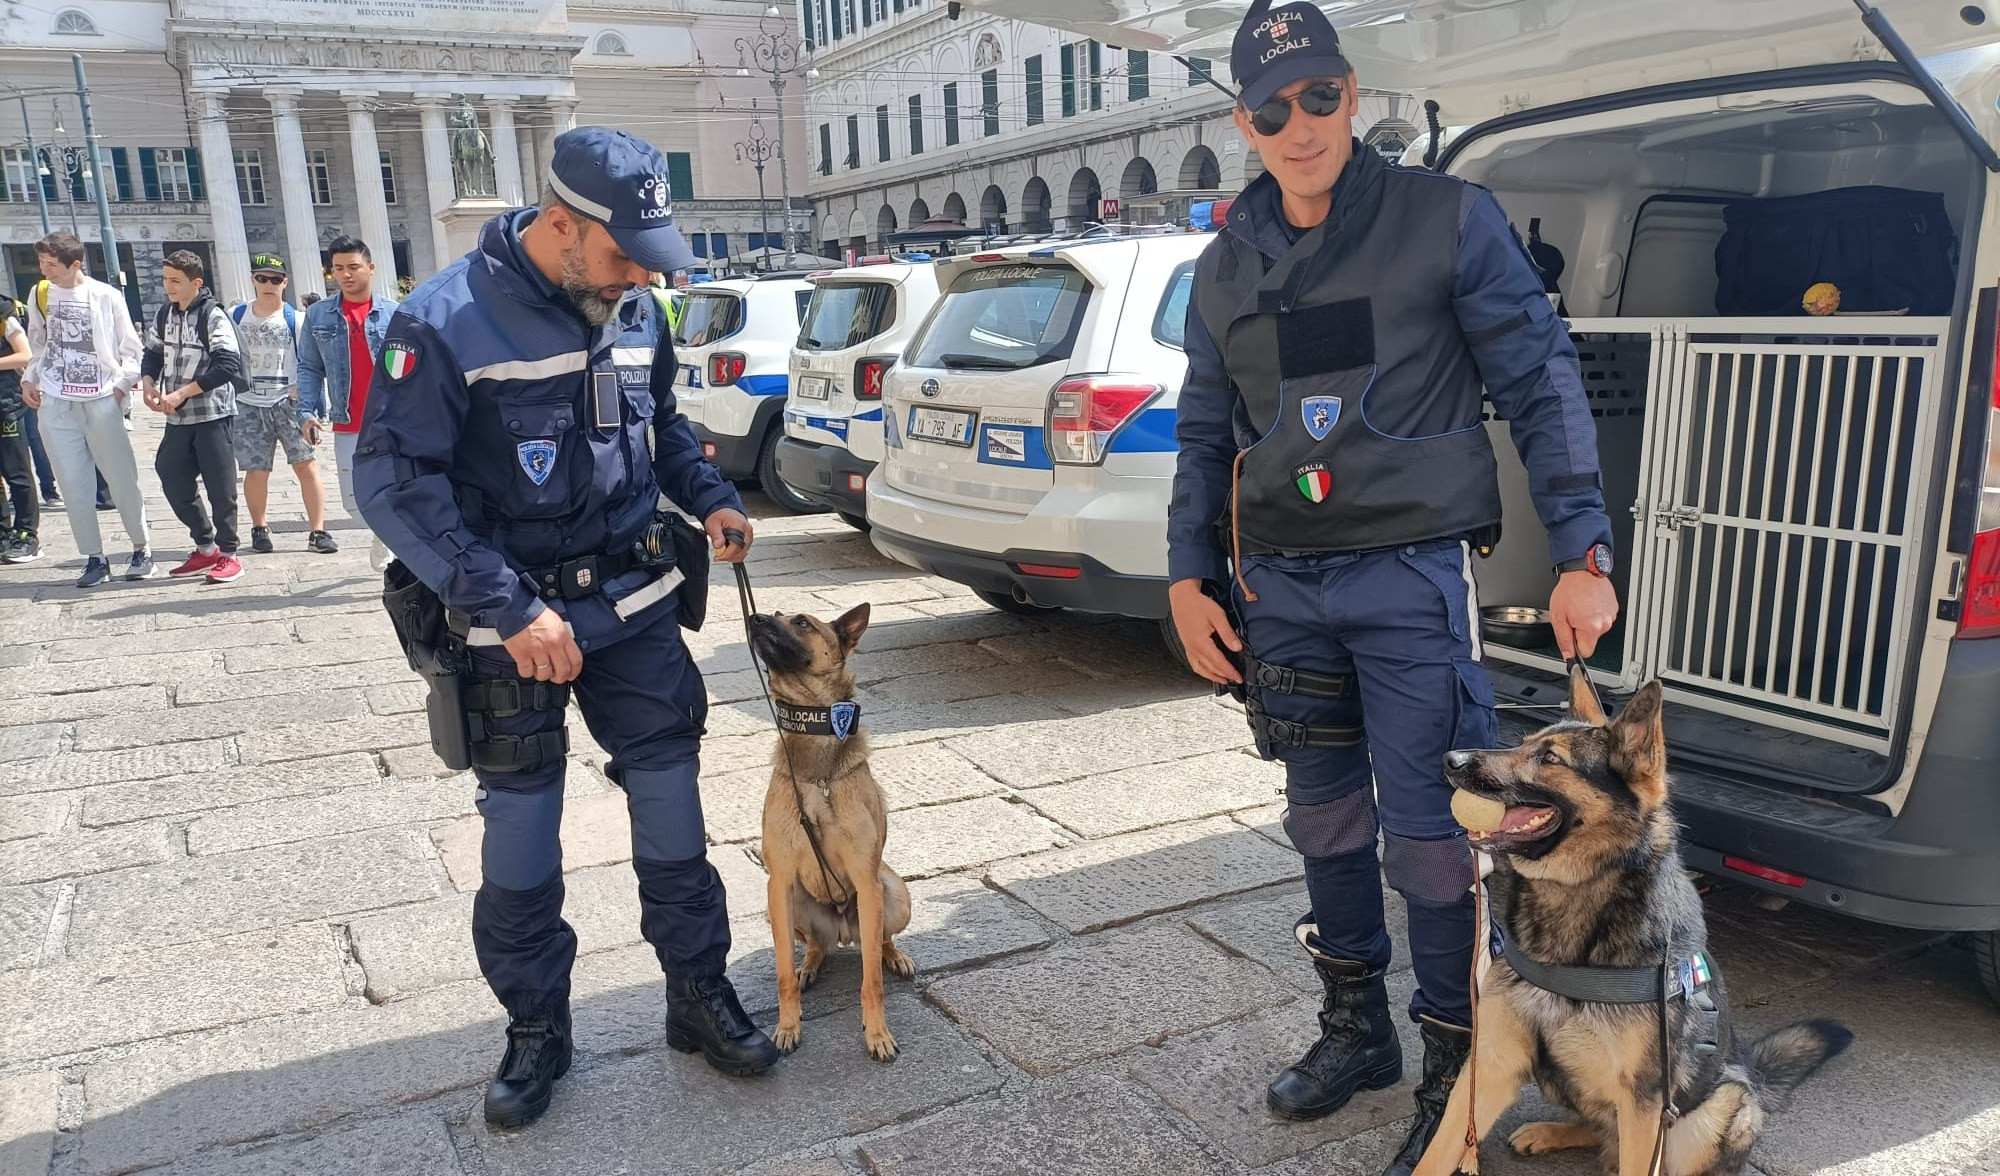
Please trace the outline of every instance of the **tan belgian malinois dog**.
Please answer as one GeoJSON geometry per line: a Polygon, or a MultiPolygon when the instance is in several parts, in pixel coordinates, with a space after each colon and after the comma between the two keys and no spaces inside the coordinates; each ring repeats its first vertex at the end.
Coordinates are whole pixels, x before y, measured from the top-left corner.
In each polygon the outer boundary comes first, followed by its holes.
{"type": "Polygon", "coordinates": [[[893,1060],[898,1048],[885,1020],[883,971],[912,977],[915,965],[892,939],[910,923],[911,903],[906,885],[882,859],[887,833],[887,804],[868,764],[868,745],[853,698],[854,679],[846,664],[868,623],[869,607],[864,602],[829,624],[805,614],[755,614],[750,621],[753,646],[768,668],[780,732],[763,811],[762,857],[770,878],[768,908],[777,967],[779,1018],[773,1042],[789,1053],[801,1039],[801,989],[814,983],[829,949],[853,943],[861,949],[861,1005],[865,1040],[871,1058],[893,1060]],[[803,963],[794,965],[794,941],[805,946],[803,963]]]}

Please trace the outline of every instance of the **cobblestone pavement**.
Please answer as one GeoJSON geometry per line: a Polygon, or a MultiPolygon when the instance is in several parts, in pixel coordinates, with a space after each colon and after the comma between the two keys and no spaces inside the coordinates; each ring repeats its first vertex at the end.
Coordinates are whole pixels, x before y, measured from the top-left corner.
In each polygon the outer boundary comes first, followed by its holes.
{"type": "MultiPolygon", "coordinates": [[[[250,574],[232,587],[158,581],[81,591],[60,511],[46,527],[54,559],[0,573],[0,1176],[382,1173],[782,1173],[792,1176],[1117,1173],[1300,1176],[1378,1172],[1411,1105],[1407,1082],[1314,1125],[1279,1124],[1261,1110],[1262,1086],[1312,1035],[1315,981],[1287,931],[1303,903],[1299,864],[1279,829],[1278,770],[1247,755],[1244,720],[1169,662],[1151,625],[1063,615],[1024,618],[993,611],[954,585],[897,568],[832,517],[762,516],[753,565],[762,607],[829,614],[866,599],[875,617],[857,656],[864,714],[892,810],[888,859],[912,881],[914,982],[892,981],[888,1014],[903,1054],[888,1066],[867,1059],[858,1023],[856,959],[839,954],[807,999],[804,1047],[765,1080],[732,1080],[662,1046],[659,970],[639,936],[625,815],[577,721],[564,840],[571,917],[583,942],[575,973],[578,1060],[545,1120],[524,1131],[488,1132],[478,1096],[500,1052],[502,1019],[477,974],[467,931],[479,840],[470,777],[446,775],[426,746],[420,689],[395,649],[366,562],[366,535],[335,516],[340,555],[308,555],[294,486],[275,478],[280,554],[245,557],[250,574]]],[[[1745,1028],[1753,1033],[1809,1013],[1846,1019],[1858,1044],[1774,1121],[1755,1158],[1764,1175],[2000,1172],[2000,1024],[1956,945],[1717,893],[1710,918],[1745,1028]]],[[[715,703],[703,761],[709,828],[736,922],[733,974],[748,1006],[768,1024],[775,999],[761,871],[751,856],[771,740],[726,580],[718,579],[708,628],[693,639],[715,703]]],[[[1487,1172],[1577,1174],[1594,1170],[1575,1155],[1521,1163],[1489,1153],[1487,1172]]],[[[163,564],[175,563],[185,535],[156,498],[152,518],[163,564]]],[[[140,419],[134,441],[149,458],[158,425],[140,419]]]]}

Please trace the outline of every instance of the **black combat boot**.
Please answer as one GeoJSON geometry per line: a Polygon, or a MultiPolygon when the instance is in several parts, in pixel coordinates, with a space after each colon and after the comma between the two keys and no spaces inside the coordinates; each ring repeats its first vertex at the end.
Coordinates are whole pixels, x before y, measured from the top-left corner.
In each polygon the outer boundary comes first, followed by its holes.
{"type": "Polygon", "coordinates": [[[686,977],[667,976],[666,1040],[670,1047],[684,1053],[701,1052],[713,1068],[736,1077],[761,1074],[776,1064],[782,1055],[768,1037],[751,1022],[726,976],[686,977]]]}
{"type": "Polygon", "coordinates": [[[1420,1027],[1424,1048],[1423,1077],[1414,1094],[1417,1112],[1403,1146],[1385,1170],[1383,1176],[1411,1176],[1439,1128],[1452,1087],[1468,1055],[1472,1040],[1471,1030],[1427,1017],[1421,1017],[1420,1027]]]}
{"type": "Polygon", "coordinates": [[[508,1045],[499,1068],[487,1091],[483,1108],[486,1121],[493,1126],[508,1128],[523,1126],[542,1116],[551,1102],[554,1083],[570,1069],[573,1052],[570,1011],[566,1001],[547,1014],[512,1018],[507,1031],[508,1045]]]}
{"type": "Polygon", "coordinates": [[[1299,935],[1327,992],[1319,1018],[1323,1032],[1301,1061],[1286,1069],[1267,1089],[1267,1107],[1282,1118],[1301,1120],[1318,1119],[1343,1107],[1356,1091],[1381,1089],[1394,1085],[1402,1076],[1401,1048],[1388,1007],[1384,971],[1370,971],[1364,963],[1334,958],[1319,951],[1309,923],[1300,925],[1299,935]]]}

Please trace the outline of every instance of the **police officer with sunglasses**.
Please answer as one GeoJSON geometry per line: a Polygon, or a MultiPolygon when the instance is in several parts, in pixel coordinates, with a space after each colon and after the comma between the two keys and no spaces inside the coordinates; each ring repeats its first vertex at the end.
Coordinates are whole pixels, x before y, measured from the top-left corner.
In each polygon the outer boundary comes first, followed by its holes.
{"type": "Polygon", "coordinates": [[[1244,699],[1260,754],[1287,764],[1286,833],[1305,858],[1309,909],[1295,929],[1326,989],[1319,1041],[1269,1085],[1267,1106],[1283,1118],[1314,1119],[1402,1078],[1403,1060],[1384,982],[1392,961],[1382,882],[1403,896],[1416,989],[1408,1007],[1425,1044],[1416,1120],[1387,1174],[1409,1174],[1431,1139],[1470,1041],[1469,971],[1474,938],[1473,857],[1451,815],[1441,762],[1448,749],[1492,746],[1497,731],[1481,649],[1472,556],[1498,542],[1502,509],[1494,454],[1481,416],[1485,401],[1508,423],[1551,547],[1551,619],[1562,651],[1588,655],[1618,615],[1594,429],[1572,344],[1502,209],[1487,191],[1441,174],[1392,166],[1352,137],[1357,82],[1328,19],[1310,3],[1257,0],[1236,35],[1230,64],[1241,94],[1234,121],[1267,170],[1243,191],[1197,268],[1185,335],[1189,368],[1178,406],[1179,459],[1168,527],[1171,615],[1194,669],[1244,699]]]}

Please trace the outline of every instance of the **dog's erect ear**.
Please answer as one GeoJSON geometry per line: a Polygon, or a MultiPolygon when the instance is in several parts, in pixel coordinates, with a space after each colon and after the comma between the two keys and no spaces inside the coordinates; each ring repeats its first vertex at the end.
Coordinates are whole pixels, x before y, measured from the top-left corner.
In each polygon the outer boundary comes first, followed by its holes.
{"type": "Polygon", "coordinates": [[[1643,807],[1650,809],[1665,802],[1667,787],[1666,757],[1663,728],[1663,689],[1660,680],[1654,679],[1643,685],[1608,728],[1612,737],[1611,760],[1643,807]]]}
{"type": "Polygon", "coordinates": [[[832,627],[841,644],[843,656],[853,650],[868,625],[871,605],[864,601],[832,622],[832,627]]]}
{"type": "Polygon", "coordinates": [[[1584,668],[1579,662],[1570,666],[1569,673],[1569,695],[1568,718],[1598,726],[1604,725],[1607,720],[1601,701],[1584,668]]]}

